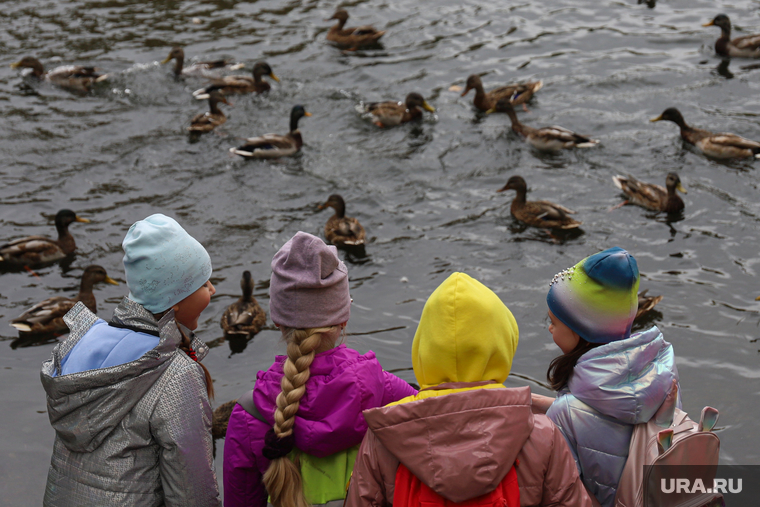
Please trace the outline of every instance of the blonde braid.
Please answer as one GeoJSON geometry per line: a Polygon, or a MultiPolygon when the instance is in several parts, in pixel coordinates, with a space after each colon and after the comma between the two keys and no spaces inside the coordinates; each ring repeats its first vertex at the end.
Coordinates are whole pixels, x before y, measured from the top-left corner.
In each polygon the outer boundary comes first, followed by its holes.
{"type": "MultiPolygon", "coordinates": [[[[283,376],[281,382],[281,391],[276,400],[274,432],[279,439],[292,435],[295,421],[295,417],[306,389],[306,384],[310,376],[310,368],[315,356],[315,350],[322,344],[323,335],[329,335],[336,327],[323,327],[325,328],[291,329],[286,333],[287,351],[287,358],[283,366],[283,376]]],[[[276,507],[310,507],[304,495],[300,467],[286,456],[271,461],[269,466],[263,477],[263,482],[271,499],[272,504],[276,507]]]]}

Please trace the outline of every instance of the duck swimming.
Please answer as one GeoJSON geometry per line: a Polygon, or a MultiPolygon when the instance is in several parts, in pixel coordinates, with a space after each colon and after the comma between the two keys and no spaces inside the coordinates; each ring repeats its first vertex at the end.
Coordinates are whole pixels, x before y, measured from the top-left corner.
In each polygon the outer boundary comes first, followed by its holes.
{"type": "Polygon", "coordinates": [[[489,114],[495,112],[505,112],[510,118],[512,125],[512,130],[522,136],[531,145],[540,150],[554,151],[562,149],[583,148],[592,147],[600,143],[599,141],[578,134],[560,126],[545,127],[536,129],[525,125],[520,122],[513,108],[512,103],[507,99],[503,98],[499,100],[494,108],[486,112],[489,114]]]}
{"type": "Polygon", "coordinates": [[[298,128],[299,119],[305,116],[311,116],[302,105],[297,105],[292,108],[290,118],[290,132],[284,135],[272,134],[265,134],[259,137],[247,138],[245,144],[239,147],[230,149],[231,153],[250,158],[276,158],[293,155],[299,151],[303,144],[301,134],[298,128]]]}
{"type": "Polygon", "coordinates": [[[687,191],[683,186],[679,177],[674,171],[667,175],[665,187],[651,183],[645,183],[638,180],[631,176],[625,176],[617,175],[612,177],[614,184],[629,198],[622,204],[632,203],[650,210],[671,213],[679,212],[684,209],[684,203],[680,196],[677,195],[676,190],[680,191],[685,194],[687,191]]]}
{"type": "Polygon", "coordinates": [[[652,122],[667,120],[675,123],[679,126],[682,139],[696,147],[706,155],[718,159],[741,158],[755,157],[760,159],[760,142],[753,141],[731,133],[714,133],[687,125],[680,111],[675,108],[668,108],[659,116],[650,120],[652,122]]]}
{"type": "Polygon", "coordinates": [[[522,104],[524,108],[526,103],[531,99],[536,91],[540,90],[543,86],[543,81],[530,82],[522,84],[517,84],[497,87],[485,93],[482,82],[480,78],[476,73],[468,77],[465,88],[461,95],[463,98],[470,90],[475,89],[475,94],[473,103],[476,108],[484,112],[488,111],[495,108],[498,101],[502,99],[506,99],[513,105],[522,104]]]}
{"type": "Polygon", "coordinates": [[[32,69],[31,75],[37,79],[48,81],[60,87],[82,92],[88,92],[95,83],[106,80],[109,75],[99,73],[95,67],[90,67],[71,65],[57,67],[51,71],[45,72],[43,66],[39,60],[33,57],[28,56],[23,58],[19,61],[11,64],[11,68],[28,68],[32,69]]]}
{"type": "Polygon", "coordinates": [[[5,268],[36,267],[63,259],[72,254],[76,249],[75,241],[69,230],[69,225],[75,222],[89,223],[89,220],[78,216],[71,210],[65,209],[59,211],[55,217],[55,224],[58,235],[56,240],[43,236],[31,236],[19,239],[0,245],[0,269],[5,268]]]}
{"type": "Polygon", "coordinates": [[[729,17],[724,14],[719,14],[711,21],[702,25],[703,27],[712,26],[718,26],[721,30],[721,37],[715,42],[715,50],[718,55],[725,57],[756,58],[760,58],[760,34],[756,34],[744,36],[731,40],[731,23],[729,17]]]}
{"type": "Polygon", "coordinates": [[[420,108],[430,112],[435,112],[435,109],[427,103],[421,94],[417,93],[409,93],[404,102],[391,101],[370,103],[365,108],[367,112],[371,113],[374,123],[380,127],[390,127],[409,122],[422,117],[422,111],[420,108]]]}
{"type": "Polygon", "coordinates": [[[211,84],[194,92],[194,96],[210,93],[212,91],[218,91],[226,95],[233,94],[238,94],[255,93],[260,94],[271,89],[271,85],[261,77],[267,76],[277,82],[280,81],[266,62],[257,62],[252,69],[252,77],[248,76],[232,75],[213,80],[211,84]]]}
{"type": "Polygon", "coordinates": [[[92,312],[96,313],[96,302],[93,292],[94,283],[103,282],[118,285],[116,281],[110,278],[102,266],[92,265],[85,269],[81,279],[79,294],[73,298],[69,298],[58,296],[47,299],[30,308],[17,318],[12,320],[10,325],[20,331],[20,336],[43,335],[58,335],[67,333],[69,330],[62,317],[81,300],[92,312]]]}
{"type": "Polygon", "coordinates": [[[339,22],[331,27],[327,34],[326,39],[339,47],[347,49],[356,49],[360,47],[369,46],[377,44],[379,39],[385,34],[385,31],[380,31],[371,26],[366,26],[343,28],[349,17],[348,12],[340,8],[329,18],[325,21],[334,19],[339,22]]]}
{"type": "Polygon", "coordinates": [[[221,326],[224,332],[225,338],[229,338],[231,335],[242,336],[247,339],[258,333],[266,324],[266,315],[261,307],[252,294],[254,286],[250,271],[244,271],[242,277],[240,284],[242,290],[242,294],[241,298],[227,308],[224,313],[221,320],[221,326]]]}
{"type": "Polygon", "coordinates": [[[511,176],[504,187],[497,191],[502,192],[509,190],[516,190],[516,195],[510,209],[512,215],[518,220],[535,227],[548,228],[571,229],[579,227],[582,223],[568,216],[576,212],[555,203],[544,201],[526,201],[527,187],[525,180],[520,176],[511,176]]]}
{"type": "Polygon", "coordinates": [[[332,207],[335,211],[334,215],[328,220],[324,228],[325,239],[330,243],[337,246],[354,246],[365,244],[366,231],[356,218],[345,216],[345,203],[343,198],[337,194],[332,194],[324,204],[320,205],[318,209],[322,210],[328,207],[332,207]]]}
{"type": "Polygon", "coordinates": [[[202,95],[196,95],[197,100],[208,99],[209,107],[209,112],[198,114],[192,118],[191,123],[187,130],[194,133],[202,133],[209,132],[226,122],[226,116],[218,107],[219,102],[229,105],[231,105],[219,91],[213,91],[208,94],[202,95]]]}
{"type": "Polygon", "coordinates": [[[184,67],[185,54],[183,49],[179,47],[173,47],[166,59],[160,62],[162,65],[174,60],[175,64],[173,69],[174,75],[178,77],[183,75],[188,76],[209,77],[213,77],[213,71],[230,70],[236,70],[244,67],[245,65],[241,63],[237,63],[226,60],[203,61],[194,63],[189,66],[184,67]]]}

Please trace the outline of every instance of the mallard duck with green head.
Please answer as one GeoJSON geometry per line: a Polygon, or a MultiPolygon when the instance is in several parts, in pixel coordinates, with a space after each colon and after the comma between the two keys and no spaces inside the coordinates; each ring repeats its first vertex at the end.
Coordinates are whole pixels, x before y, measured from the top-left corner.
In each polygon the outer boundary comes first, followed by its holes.
{"type": "Polygon", "coordinates": [[[286,135],[272,134],[264,134],[263,136],[248,138],[244,144],[236,148],[230,148],[230,152],[237,155],[248,158],[276,158],[293,155],[299,151],[303,144],[302,136],[298,127],[298,123],[301,118],[305,116],[312,116],[302,105],[296,105],[291,109],[290,122],[290,130],[286,135]]]}
{"type": "Polygon", "coordinates": [[[416,119],[422,118],[422,109],[432,113],[436,110],[429,104],[428,104],[422,95],[418,93],[409,93],[404,102],[391,101],[370,103],[366,105],[365,110],[371,114],[374,124],[380,127],[390,127],[409,122],[416,119]]]}
{"type": "Polygon", "coordinates": [[[760,58],[760,34],[749,35],[731,39],[731,22],[728,16],[724,14],[719,14],[711,21],[702,25],[703,27],[712,26],[718,26],[721,30],[721,35],[715,44],[715,50],[718,55],[725,57],[756,58],[760,58]]]}
{"type": "Polygon", "coordinates": [[[366,233],[363,227],[356,218],[345,216],[345,201],[339,194],[334,194],[329,197],[327,201],[317,208],[321,210],[331,206],[335,211],[333,215],[327,222],[324,228],[325,239],[330,243],[337,246],[356,246],[365,244],[366,233]]]}
{"type": "Polygon", "coordinates": [[[495,112],[504,112],[509,116],[512,126],[512,130],[518,134],[534,147],[540,150],[551,151],[555,151],[563,149],[582,148],[586,148],[593,147],[599,144],[599,141],[576,133],[563,127],[557,126],[538,128],[529,127],[521,123],[517,117],[511,102],[505,98],[499,100],[494,108],[486,112],[489,114],[495,112]]]}
{"type": "Polygon", "coordinates": [[[47,72],[45,72],[43,65],[39,60],[33,57],[28,56],[23,58],[19,61],[11,64],[11,68],[28,68],[32,69],[30,75],[39,80],[44,80],[61,87],[81,92],[89,91],[94,84],[108,78],[108,75],[100,73],[95,67],[90,67],[73,65],[61,66],[47,72]]]}
{"type": "Polygon", "coordinates": [[[213,80],[209,85],[192,93],[195,96],[207,94],[213,91],[219,91],[225,95],[255,93],[260,94],[271,89],[271,85],[266,81],[262,79],[265,75],[277,82],[280,81],[266,62],[257,62],[252,69],[252,76],[232,75],[213,80]]]}
{"type": "Polygon", "coordinates": [[[673,122],[679,126],[682,139],[696,147],[707,156],[719,159],[742,158],[755,157],[760,159],[760,142],[753,141],[731,133],[715,133],[705,130],[692,127],[687,124],[679,110],[673,107],[667,109],[659,116],[650,120],[652,122],[657,122],[665,120],[673,122]]]}
{"type": "Polygon", "coordinates": [[[480,76],[476,74],[473,74],[468,77],[465,88],[461,95],[463,98],[471,90],[475,89],[475,94],[473,103],[475,107],[481,111],[486,112],[492,109],[496,108],[497,102],[503,99],[507,100],[513,105],[521,104],[526,109],[525,103],[531,99],[536,91],[540,90],[544,86],[541,80],[534,82],[529,82],[521,84],[515,84],[498,87],[485,92],[480,76]]]}
{"type": "Polygon", "coordinates": [[[69,231],[69,225],[75,222],[89,223],[89,220],[78,216],[71,210],[65,209],[59,211],[55,217],[55,224],[58,235],[57,239],[41,236],[31,236],[19,239],[0,245],[0,268],[8,268],[15,269],[23,267],[32,268],[61,260],[74,253],[77,248],[73,237],[69,231]]]}
{"type": "Polygon", "coordinates": [[[195,62],[186,67],[184,66],[185,54],[183,49],[179,47],[173,47],[166,59],[160,62],[162,65],[168,63],[173,59],[175,62],[173,72],[176,77],[183,76],[214,77],[214,72],[235,70],[246,67],[243,63],[239,63],[228,60],[219,60],[195,62]]]}
{"type": "Polygon", "coordinates": [[[499,189],[498,192],[504,192],[508,190],[515,190],[516,194],[510,208],[511,214],[518,220],[532,226],[544,228],[570,229],[577,228],[583,223],[568,216],[576,213],[563,206],[547,201],[526,201],[527,187],[525,180],[520,176],[511,176],[503,188],[499,189]]]}
{"type": "Polygon", "coordinates": [[[346,28],[345,25],[349,17],[348,12],[340,8],[329,18],[324,21],[337,20],[338,22],[329,29],[326,38],[328,41],[341,48],[348,49],[356,49],[377,44],[379,39],[385,34],[385,31],[376,30],[374,27],[368,25],[357,27],[352,27],[346,28]]]}
{"type": "Polygon", "coordinates": [[[632,203],[650,210],[671,213],[675,213],[684,209],[684,201],[677,195],[676,191],[687,193],[677,173],[672,172],[667,175],[665,187],[652,183],[642,182],[631,176],[616,175],[612,178],[615,185],[626,195],[627,199],[622,204],[632,203]]]}
{"type": "Polygon", "coordinates": [[[226,115],[219,109],[218,104],[222,103],[230,105],[225,96],[216,90],[204,95],[196,95],[197,100],[208,99],[209,107],[208,112],[198,114],[192,118],[191,123],[187,130],[192,133],[202,133],[209,132],[226,122],[226,115]]]}
{"type": "Polygon", "coordinates": [[[60,335],[68,332],[68,328],[62,318],[78,301],[83,303],[95,314],[97,309],[95,297],[93,293],[94,284],[102,282],[118,285],[116,281],[109,277],[103,267],[96,265],[92,265],[86,268],[82,276],[78,295],[73,298],[69,298],[58,296],[49,298],[31,307],[18,317],[12,320],[10,325],[18,330],[20,336],[45,335],[60,335]]]}
{"type": "Polygon", "coordinates": [[[225,311],[222,317],[220,325],[224,332],[225,338],[236,337],[242,337],[248,339],[259,333],[262,328],[266,325],[266,314],[259,304],[253,296],[254,285],[250,271],[244,271],[242,277],[240,284],[242,291],[242,296],[234,303],[229,306],[225,311]]]}

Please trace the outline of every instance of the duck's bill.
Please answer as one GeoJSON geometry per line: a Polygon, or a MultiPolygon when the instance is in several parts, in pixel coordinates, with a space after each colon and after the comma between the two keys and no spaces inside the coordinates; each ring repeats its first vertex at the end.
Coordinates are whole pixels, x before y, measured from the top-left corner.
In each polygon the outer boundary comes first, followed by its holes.
{"type": "Polygon", "coordinates": [[[760,296],[757,296],[759,297],[755,297],[757,298],[754,300],[759,301],[760,301],[760,296]]]}
{"type": "Polygon", "coordinates": [[[19,61],[20,62],[15,62],[11,64],[10,65],[11,68],[17,68],[21,67],[21,62],[19,61]]]}
{"type": "Polygon", "coordinates": [[[160,62],[162,65],[167,63],[171,61],[173,57],[169,56],[167,58],[160,62]]]}
{"type": "Polygon", "coordinates": [[[274,73],[270,73],[269,76],[270,78],[279,83],[280,81],[280,80],[274,73]]]}
{"type": "Polygon", "coordinates": [[[657,122],[663,120],[662,115],[659,116],[651,119],[650,122],[657,122]]]}
{"type": "Polygon", "coordinates": [[[423,108],[427,111],[431,112],[435,112],[435,108],[425,101],[423,103],[423,108]]]}
{"type": "Polygon", "coordinates": [[[466,87],[463,92],[462,92],[460,96],[463,97],[469,92],[471,88],[470,87],[466,87]]]}
{"type": "Polygon", "coordinates": [[[714,25],[714,21],[710,21],[701,25],[704,27],[712,26],[714,25]]]}
{"type": "Polygon", "coordinates": [[[106,283],[114,285],[119,285],[119,282],[116,281],[108,276],[106,276],[106,278],[104,280],[106,283]]]}
{"type": "Polygon", "coordinates": [[[506,192],[504,191],[510,190],[510,187],[508,185],[501,188],[502,189],[497,190],[497,193],[506,192]]]}
{"type": "Polygon", "coordinates": [[[308,112],[304,112],[304,116],[311,117],[312,115],[312,114],[308,112]]]}
{"type": "Polygon", "coordinates": [[[77,216],[75,218],[76,223],[77,222],[86,223],[90,223],[90,220],[88,219],[77,216]]]}
{"type": "Polygon", "coordinates": [[[495,108],[488,109],[486,112],[486,114],[490,114],[496,112],[496,108],[494,107],[495,108]]]}
{"type": "Polygon", "coordinates": [[[678,183],[678,185],[676,187],[677,190],[685,194],[687,194],[688,193],[684,186],[680,183],[678,183]]]}

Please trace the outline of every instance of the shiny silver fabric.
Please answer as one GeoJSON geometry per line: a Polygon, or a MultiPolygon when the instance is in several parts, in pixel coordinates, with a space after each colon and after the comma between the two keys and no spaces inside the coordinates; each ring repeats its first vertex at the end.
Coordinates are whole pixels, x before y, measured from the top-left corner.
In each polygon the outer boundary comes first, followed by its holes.
{"type": "Polygon", "coordinates": [[[626,463],[634,424],[648,422],[666,398],[672,387],[673,380],[679,381],[673,347],[665,341],[657,326],[624,340],[616,341],[593,349],[582,356],[577,362],[567,388],[560,392],[557,399],[547,411],[547,415],[561,430],[574,457],[583,481],[589,491],[596,496],[602,507],[611,507],[614,503],[617,486],[626,463]]]}
{"type": "MultiPolygon", "coordinates": [[[[61,361],[98,318],[79,302],[64,318],[71,331],[69,337],[55,348],[51,359],[42,364],[41,378],[47,395],[49,417],[56,434],[43,505],[51,507],[88,506],[221,506],[212,454],[211,422],[212,414],[201,368],[178,348],[181,338],[171,310],[158,322],[140,305],[125,297],[115,311],[113,321],[138,329],[159,332],[159,344],[137,360],[122,365],[59,376],[61,361]]],[[[192,335],[192,345],[200,360],[208,351],[208,347],[192,335]]]]}

